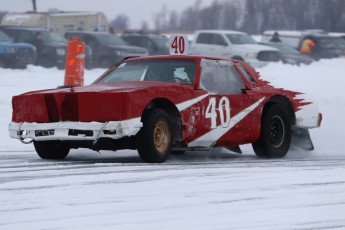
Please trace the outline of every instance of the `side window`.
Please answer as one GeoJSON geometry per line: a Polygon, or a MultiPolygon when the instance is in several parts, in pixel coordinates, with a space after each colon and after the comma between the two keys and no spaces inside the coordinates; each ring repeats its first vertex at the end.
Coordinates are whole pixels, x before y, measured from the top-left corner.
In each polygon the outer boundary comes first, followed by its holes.
{"type": "Polygon", "coordinates": [[[13,42],[18,42],[18,35],[17,31],[11,30],[5,30],[4,32],[11,38],[15,41],[13,42]]]}
{"type": "Polygon", "coordinates": [[[196,43],[203,44],[211,44],[212,40],[213,34],[207,33],[200,33],[198,36],[197,41],[196,39],[196,43]]]}
{"type": "Polygon", "coordinates": [[[235,65],[230,65],[229,68],[228,83],[230,83],[230,94],[241,94],[243,89],[245,89],[245,86],[243,81],[240,75],[234,66],[235,65]]]}
{"type": "Polygon", "coordinates": [[[227,44],[224,38],[219,34],[213,34],[212,39],[212,44],[217,45],[219,45],[226,46],[227,44]]]}
{"type": "Polygon", "coordinates": [[[21,31],[19,34],[18,40],[19,42],[23,42],[32,43],[34,39],[34,37],[27,31],[21,31]]]}
{"type": "Polygon", "coordinates": [[[242,80],[239,74],[235,68],[232,62],[226,61],[222,61],[208,60],[204,59],[201,63],[201,71],[200,88],[207,90],[211,94],[241,94],[243,89],[245,88],[244,82],[242,80]]]}
{"type": "Polygon", "coordinates": [[[89,44],[87,45],[92,46],[90,47],[94,49],[96,48],[95,45],[96,47],[96,42],[94,38],[88,35],[82,35],[82,39],[85,40],[86,44],[89,44]]]}
{"type": "Polygon", "coordinates": [[[240,69],[241,72],[246,78],[250,83],[255,83],[254,79],[252,77],[242,65],[238,64],[235,65],[240,69]]]}

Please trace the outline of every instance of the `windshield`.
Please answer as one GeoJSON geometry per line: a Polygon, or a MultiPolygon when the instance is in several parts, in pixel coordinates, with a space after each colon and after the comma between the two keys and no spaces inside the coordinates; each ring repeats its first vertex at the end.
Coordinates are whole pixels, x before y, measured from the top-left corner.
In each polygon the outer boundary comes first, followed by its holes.
{"type": "Polygon", "coordinates": [[[3,41],[1,42],[6,41],[7,42],[11,40],[6,34],[1,31],[0,32],[0,41],[3,41]]]}
{"type": "Polygon", "coordinates": [[[157,37],[155,38],[153,38],[154,43],[160,48],[158,49],[167,49],[168,51],[169,47],[169,40],[167,38],[157,37]]]}
{"type": "Polygon", "coordinates": [[[194,83],[196,68],[196,62],[193,60],[146,60],[144,61],[125,62],[116,67],[105,76],[96,83],[105,82],[103,83],[110,82],[135,81],[150,81],[173,82],[185,84],[192,84],[194,83]]]}
{"type": "Polygon", "coordinates": [[[276,43],[272,44],[272,47],[276,48],[283,54],[300,54],[297,50],[292,47],[291,46],[279,43],[277,43],[279,44],[276,43]]]}
{"type": "Polygon", "coordinates": [[[256,44],[256,41],[250,36],[246,34],[226,34],[226,36],[230,41],[233,44],[256,44]]]}
{"type": "Polygon", "coordinates": [[[102,44],[105,45],[109,46],[110,45],[127,45],[127,43],[121,38],[112,34],[97,34],[96,37],[97,41],[102,44]]]}
{"type": "Polygon", "coordinates": [[[64,37],[59,34],[55,32],[47,31],[40,31],[40,32],[42,36],[42,40],[46,43],[56,42],[57,43],[67,43],[67,41],[64,37]]]}
{"type": "Polygon", "coordinates": [[[339,37],[329,37],[325,38],[321,38],[319,39],[319,43],[320,47],[328,49],[337,48],[345,48],[345,40],[339,37]]]}

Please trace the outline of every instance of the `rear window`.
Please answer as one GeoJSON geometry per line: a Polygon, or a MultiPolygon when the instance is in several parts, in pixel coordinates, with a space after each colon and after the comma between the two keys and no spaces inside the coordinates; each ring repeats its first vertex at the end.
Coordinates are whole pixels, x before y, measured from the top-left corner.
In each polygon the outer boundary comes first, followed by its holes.
{"type": "Polygon", "coordinates": [[[245,89],[244,82],[231,61],[223,61],[203,59],[201,63],[201,73],[200,88],[207,90],[211,94],[241,94],[243,89],[245,89]]]}

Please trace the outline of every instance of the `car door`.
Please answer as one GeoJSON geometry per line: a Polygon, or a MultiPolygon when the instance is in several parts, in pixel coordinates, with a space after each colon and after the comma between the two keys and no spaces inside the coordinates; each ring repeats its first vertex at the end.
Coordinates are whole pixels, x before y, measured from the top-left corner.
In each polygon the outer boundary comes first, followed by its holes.
{"type": "Polygon", "coordinates": [[[263,100],[263,98],[246,93],[247,88],[241,76],[231,61],[224,61],[208,60],[204,59],[201,63],[200,89],[208,90],[208,94],[201,112],[203,126],[195,127],[198,129],[195,133],[200,134],[188,146],[202,146],[206,147],[215,146],[235,146],[241,144],[248,143],[252,138],[256,129],[252,128],[255,123],[260,122],[260,113],[252,111],[258,111],[263,100]]]}

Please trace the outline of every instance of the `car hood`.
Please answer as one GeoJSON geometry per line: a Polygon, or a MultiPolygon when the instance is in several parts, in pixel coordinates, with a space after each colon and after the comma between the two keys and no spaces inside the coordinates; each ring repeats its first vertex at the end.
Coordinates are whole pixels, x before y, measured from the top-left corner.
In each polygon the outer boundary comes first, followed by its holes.
{"type": "Polygon", "coordinates": [[[182,85],[177,83],[155,82],[146,81],[148,82],[130,82],[108,83],[96,84],[82,87],[55,89],[35,91],[30,92],[16,96],[12,98],[13,112],[12,121],[17,122],[43,122],[76,121],[87,122],[96,121],[113,121],[140,117],[146,106],[155,99],[160,99],[164,98],[174,104],[182,103],[191,99],[194,97],[194,91],[192,85],[182,85]]]}
{"type": "Polygon", "coordinates": [[[0,42],[2,44],[16,48],[34,48],[34,46],[28,43],[20,43],[4,42],[0,42]]]}
{"type": "MultiPolygon", "coordinates": [[[[163,91],[170,88],[175,90],[178,89],[191,88],[191,85],[184,85],[176,83],[163,82],[153,81],[124,81],[122,82],[118,82],[100,83],[77,87],[72,88],[68,87],[63,87],[63,88],[43,90],[30,92],[27,94],[34,93],[51,93],[68,92],[81,93],[90,92],[99,93],[103,92],[107,93],[126,92],[132,92],[140,90],[154,90],[163,91]]],[[[152,94],[156,94],[153,91],[152,94]]],[[[147,92],[150,93],[152,92],[147,92]]]]}

